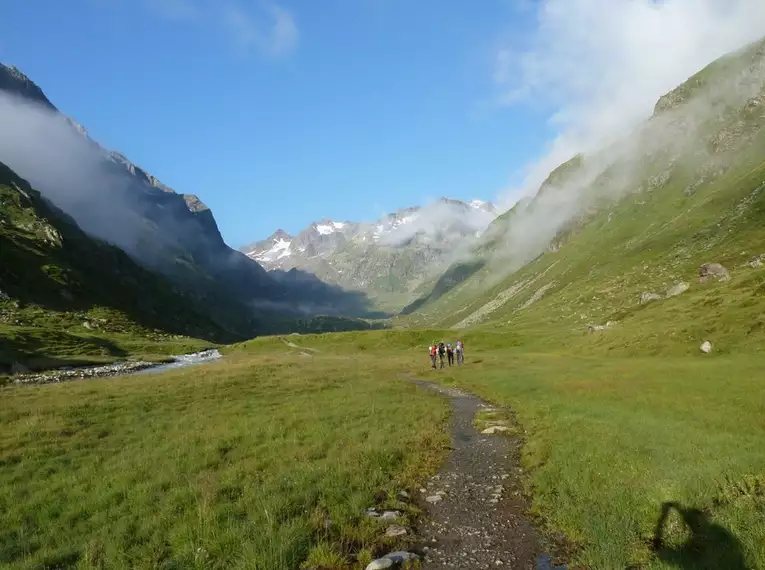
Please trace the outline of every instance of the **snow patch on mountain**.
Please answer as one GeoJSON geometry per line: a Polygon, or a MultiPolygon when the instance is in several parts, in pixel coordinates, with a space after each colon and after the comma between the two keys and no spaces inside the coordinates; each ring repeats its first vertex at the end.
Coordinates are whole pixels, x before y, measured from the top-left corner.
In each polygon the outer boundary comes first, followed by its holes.
{"type": "Polygon", "coordinates": [[[467,244],[481,234],[500,212],[489,202],[477,199],[467,202],[446,198],[441,198],[424,206],[401,209],[371,223],[338,222],[324,219],[311,225],[295,237],[279,230],[268,239],[242,249],[246,254],[269,270],[314,267],[316,263],[324,263],[326,267],[331,266],[334,255],[348,245],[363,248],[425,248],[429,250],[452,251],[467,244]]]}
{"type": "Polygon", "coordinates": [[[335,232],[343,230],[347,224],[343,222],[330,221],[326,223],[320,223],[315,225],[316,231],[321,235],[329,235],[335,232]]]}
{"type": "Polygon", "coordinates": [[[275,262],[291,255],[291,241],[283,238],[277,238],[273,240],[273,245],[265,251],[256,249],[247,253],[248,256],[263,264],[275,262]]]}

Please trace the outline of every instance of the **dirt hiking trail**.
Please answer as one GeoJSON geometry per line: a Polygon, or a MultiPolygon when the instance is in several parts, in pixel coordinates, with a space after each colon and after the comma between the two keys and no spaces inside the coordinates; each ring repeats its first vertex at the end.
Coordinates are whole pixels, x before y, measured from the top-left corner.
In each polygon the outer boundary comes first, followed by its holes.
{"type": "Polygon", "coordinates": [[[428,514],[416,534],[422,539],[418,549],[424,555],[423,566],[426,570],[459,569],[567,570],[565,565],[555,565],[546,552],[546,543],[527,515],[528,505],[522,493],[521,471],[519,465],[521,438],[501,434],[493,435],[479,433],[472,423],[477,412],[495,410],[493,406],[466,392],[406,376],[407,380],[415,383],[425,389],[436,391],[449,398],[452,406],[451,434],[452,452],[440,470],[420,490],[418,501],[428,514]]]}

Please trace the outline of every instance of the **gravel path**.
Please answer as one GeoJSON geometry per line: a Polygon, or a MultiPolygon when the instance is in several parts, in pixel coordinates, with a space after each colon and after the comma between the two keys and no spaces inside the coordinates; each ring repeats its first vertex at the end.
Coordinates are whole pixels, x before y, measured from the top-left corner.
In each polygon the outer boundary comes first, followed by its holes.
{"type": "Polygon", "coordinates": [[[423,539],[419,550],[425,555],[424,566],[426,570],[509,568],[516,570],[563,570],[566,566],[555,566],[545,553],[542,537],[526,516],[528,506],[522,494],[521,473],[518,463],[521,442],[518,438],[501,435],[481,435],[472,424],[477,411],[493,409],[490,405],[471,395],[455,389],[409,378],[422,387],[437,391],[450,399],[453,410],[451,432],[453,452],[439,472],[421,490],[419,501],[429,515],[417,533],[423,539]]]}

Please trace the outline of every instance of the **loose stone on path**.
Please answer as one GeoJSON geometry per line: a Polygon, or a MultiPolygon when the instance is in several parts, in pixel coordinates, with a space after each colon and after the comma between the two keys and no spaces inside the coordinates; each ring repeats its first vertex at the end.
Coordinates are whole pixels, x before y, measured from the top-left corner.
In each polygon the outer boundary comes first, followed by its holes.
{"type": "Polygon", "coordinates": [[[397,537],[405,535],[409,532],[407,530],[405,527],[398,525],[392,525],[387,528],[386,533],[385,533],[387,537],[397,537]]]}

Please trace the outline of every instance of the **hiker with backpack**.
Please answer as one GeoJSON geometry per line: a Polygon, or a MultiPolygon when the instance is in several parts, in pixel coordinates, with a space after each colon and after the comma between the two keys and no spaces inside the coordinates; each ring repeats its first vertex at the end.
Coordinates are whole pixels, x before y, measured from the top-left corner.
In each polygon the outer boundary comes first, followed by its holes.
{"type": "Polygon", "coordinates": [[[454,348],[453,348],[451,343],[447,344],[447,352],[448,364],[450,367],[453,366],[454,362],[454,348]]]}
{"type": "Polygon", "coordinates": [[[440,363],[440,368],[443,369],[444,367],[444,357],[446,352],[446,348],[444,343],[445,342],[441,341],[438,346],[438,352],[440,363]]]}
{"type": "Polygon", "coordinates": [[[464,364],[464,342],[460,339],[456,341],[456,345],[455,350],[457,358],[457,364],[459,365],[464,364]]]}
{"type": "Polygon", "coordinates": [[[429,348],[429,354],[433,370],[434,369],[436,369],[436,359],[438,347],[434,342],[429,348]]]}

